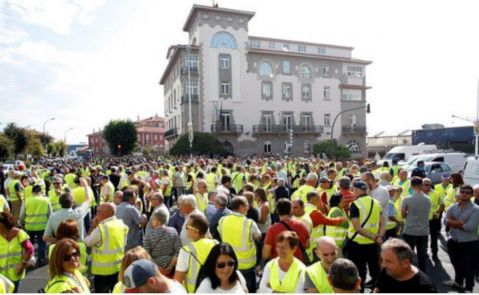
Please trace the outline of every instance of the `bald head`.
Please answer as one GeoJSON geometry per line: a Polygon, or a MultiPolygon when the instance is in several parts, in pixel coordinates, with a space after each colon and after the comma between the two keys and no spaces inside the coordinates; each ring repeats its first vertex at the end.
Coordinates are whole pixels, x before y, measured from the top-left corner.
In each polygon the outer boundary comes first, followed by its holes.
{"type": "Polygon", "coordinates": [[[334,239],[330,237],[326,236],[323,236],[316,240],[317,244],[316,253],[317,255],[320,259],[321,263],[325,269],[329,269],[329,266],[336,260],[337,256],[338,248],[334,239]]]}
{"type": "Polygon", "coordinates": [[[115,205],[111,203],[104,203],[100,205],[97,210],[98,214],[99,215],[101,220],[111,217],[115,215],[116,209],[115,205]]]}

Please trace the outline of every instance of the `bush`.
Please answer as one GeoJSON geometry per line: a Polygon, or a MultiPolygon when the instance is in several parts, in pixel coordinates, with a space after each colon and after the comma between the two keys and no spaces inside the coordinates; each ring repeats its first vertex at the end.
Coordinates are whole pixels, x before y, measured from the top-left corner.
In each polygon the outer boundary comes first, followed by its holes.
{"type": "MultiPolygon", "coordinates": [[[[219,154],[224,154],[225,152],[222,144],[216,137],[209,133],[194,132],[194,138],[192,146],[192,154],[198,155],[219,154]]],[[[184,134],[184,135],[180,137],[170,151],[170,154],[175,156],[184,155],[189,155],[190,153],[189,141],[188,134],[184,134]]]]}
{"type": "Polygon", "coordinates": [[[112,120],[105,126],[102,134],[104,139],[107,143],[112,154],[116,156],[121,156],[126,155],[132,152],[137,142],[138,138],[137,131],[134,123],[129,120],[112,120]]]}
{"type": "Polygon", "coordinates": [[[0,160],[6,160],[10,158],[11,158],[13,151],[13,143],[8,137],[3,134],[0,133],[0,160]]]}
{"type": "Polygon", "coordinates": [[[339,160],[341,161],[350,159],[351,155],[350,151],[347,147],[343,145],[339,145],[334,142],[332,142],[329,140],[328,140],[316,143],[313,147],[313,151],[315,155],[323,155],[323,152],[330,159],[334,159],[339,160]]]}

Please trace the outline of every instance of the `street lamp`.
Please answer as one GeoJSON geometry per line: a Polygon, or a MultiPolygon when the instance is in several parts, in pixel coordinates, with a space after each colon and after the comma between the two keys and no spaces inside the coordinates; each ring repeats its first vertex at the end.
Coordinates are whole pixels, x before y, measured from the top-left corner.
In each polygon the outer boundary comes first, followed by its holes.
{"type": "Polygon", "coordinates": [[[43,123],[43,134],[46,135],[46,131],[45,127],[46,129],[46,124],[50,121],[55,120],[55,118],[53,117],[47,120],[43,123]]]}
{"type": "Polygon", "coordinates": [[[370,105],[369,103],[364,106],[354,108],[345,110],[341,112],[338,113],[335,118],[332,125],[331,132],[331,142],[333,142],[333,138],[334,128],[336,121],[339,116],[340,115],[344,113],[352,111],[361,109],[366,108],[366,112],[369,113],[370,113],[370,105]]]}
{"type": "Polygon", "coordinates": [[[75,128],[70,128],[66,130],[65,129],[64,136],[64,141],[66,145],[67,143],[67,139],[66,138],[67,132],[72,130],[75,128]]]}
{"type": "Polygon", "coordinates": [[[190,55],[191,45],[187,45],[187,56],[186,60],[187,72],[188,86],[186,87],[188,94],[189,113],[188,130],[188,134],[190,150],[190,156],[192,152],[192,145],[194,137],[193,133],[192,116],[192,111],[191,92],[192,88],[191,85],[190,64],[190,55]]]}

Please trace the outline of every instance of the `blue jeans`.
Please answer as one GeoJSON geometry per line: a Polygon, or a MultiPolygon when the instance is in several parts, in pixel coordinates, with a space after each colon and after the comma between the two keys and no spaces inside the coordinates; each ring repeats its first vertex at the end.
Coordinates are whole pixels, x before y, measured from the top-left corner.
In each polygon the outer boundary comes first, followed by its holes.
{"type": "Polygon", "coordinates": [[[43,263],[47,261],[45,260],[46,254],[46,242],[43,240],[44,230],[40,231],[27,231],[27,232],[30,237],[30,241],[33,246],[36,242],[38,244],[37,255],[37,263],[43,263]]]}

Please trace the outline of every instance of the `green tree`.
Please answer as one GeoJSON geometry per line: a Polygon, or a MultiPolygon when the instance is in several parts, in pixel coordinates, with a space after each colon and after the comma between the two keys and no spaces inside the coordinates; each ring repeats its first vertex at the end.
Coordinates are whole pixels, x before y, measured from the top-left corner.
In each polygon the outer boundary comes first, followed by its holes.
{"type": "Polygon", "coordinates": [[[329,140],[325,140],[314,144],[313,149],[313,153],[316,155],[323,155],[323,152],[330,159],[342,160],[346,160],[350,159],[351,155],[351,154],[349,150],[346,146],[336,144],[336,142],[332,142],[329,140]]]}
{"type": "Polygon", "coordinates": [[[24,152],[27,147],[28,143],[28,136],[27,132],[25,128],[18,127],[15,123],[12,122],[7,124],[7,125],[4,129],[4,133],[13,143],[13,153],[15,154],[15,158],[20,154],[24,152]]]}
{"type": "Polygon", "coordinates": [[[116,156],[120,156],[128,154],[132,152],[138,139],[137,131],[134,123],[129,120],[111,120],[104,128],[102,135],[107,143],[112,154],[116,156]]]}
{"type": "Polygon", "coordinates": [[[12,154],[13,150],[13,142],[5,135],[1,133],[0,134],[0,160],[6,160],[10,158],[12,154]]]}
{"type": "Polygon", "coordinates": [[[56,155],[59,157],[64,157],[66,155],[67,151],[67,145],[64,141],[60,140],[60,141],[55,142],[56,150],[56,155]]]}
{"type": "Polygon", "coordinates": [[[48,152],[46,153],[52,157],[56,157],[57,153],[56,147],[57,148],[56,144],[52,142],[48,143],[46,152],[48,152]]]}
{"type": "Polygon", "coordinates": [[[31,155],[34,159],[38,159],[43,156],[44,156],[45,153],[43,145],[41,141],[38,137],[32,137],[28,140],[28,144],[26,148],[26,153],[31,155]]]}
{"type": "MultiPolygon", "coordinates": [[[[192,147],[192,153],[196,155],[206,155],[211,153],[214,154],[221,154],[225,153],[223,146],[219,140],[214,136],[212,134],[208,133],[195,132],[192,147]]],[[[172,155],[190,155],[189,139],[187,133],[179,138],[173,147],[171,148],[170,153],[172,155]]]]}

